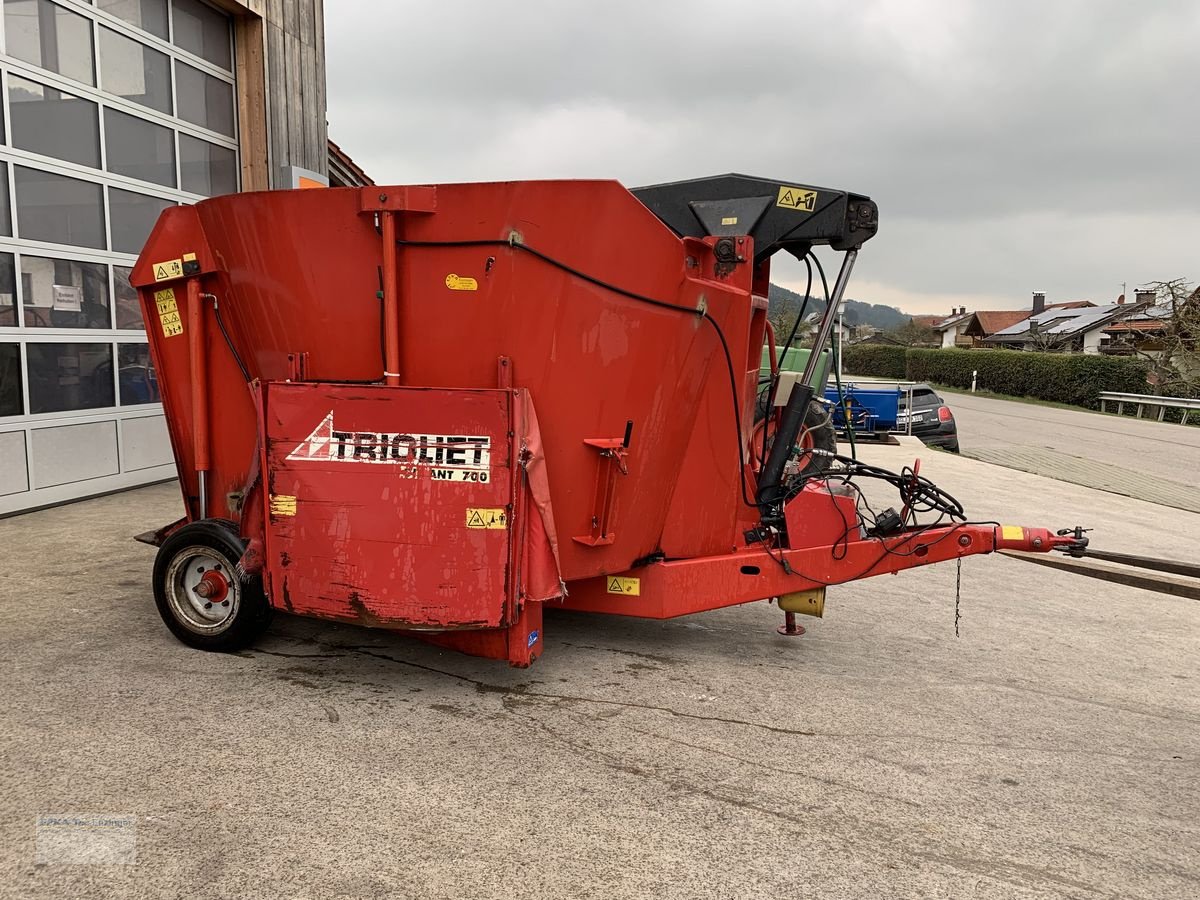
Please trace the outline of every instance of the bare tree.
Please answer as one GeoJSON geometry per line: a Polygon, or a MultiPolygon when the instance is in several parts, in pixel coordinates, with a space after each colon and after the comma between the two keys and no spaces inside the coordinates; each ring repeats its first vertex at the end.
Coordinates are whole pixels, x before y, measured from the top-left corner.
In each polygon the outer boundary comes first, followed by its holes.
{"type": "Polygon", "coordinates": [[[1121,339],[1118,345],[1147,361],[1150,367],[1148,379],[1157,394],[1172,394],[1181,392],[1194,396],[1200,392],[1200,289],[1182,277],[1170,280],[1150,282],[1144,288],[1154,290],[1156,297],[1156,309],[1160,311],[1161,328],[1156,330],[1148,342],[1158,346],[1139,346],[1138,336],[1132,333],[1121,339]]]}
{"type": "Polygon", "coordinates": [[[940,345],[941,335],[930,326],[923,325],[910,318],[908,322],[887,332],[888,336],[896,342],[905,346],[927,346],[934,347],[940,345]]]}
{"type": "Polygon", "coordinates": [[[1061,338],[1051,333],[1043,331],[1039,323],[1031,317],[1029,321],[1028,342],[1032,351],[1049,352],[1060,348],[1061,338]]]}

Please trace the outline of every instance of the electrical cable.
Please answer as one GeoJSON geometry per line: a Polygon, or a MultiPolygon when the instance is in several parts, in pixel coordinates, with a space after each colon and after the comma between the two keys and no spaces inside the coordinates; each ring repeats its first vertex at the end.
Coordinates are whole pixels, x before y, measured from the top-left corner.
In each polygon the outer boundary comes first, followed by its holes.
{"type": "Polygon", "coordinates": [[[731,353],[725,336],[718,323],[702,310],[678,305],[644,295],[610,283],[577,269],[517,240],[487,239],[477,239],[453,241],[426,241],[397,239],[396,244],[401,246],[422,247],[505,247],[523,251],[548,264],[597,287],[652,306],[699,317],[710,324],[716,333],[724,355],[732,396],[739,462],[739,484],[743,503],[750,508],[759,509],[758,504],[751,500],[746,485],[746,451],[742,435],[741,403],[731,353]]]}
{"type": "Polygon", "coordinates": [[[581,271],[546,254],[520,241],[499,239],[475,239],[451,241],[426,241],[403,239],[397,239],[396,244],[401,246],[424,247],[506,247],[525,252],[553,266],[597,287],[653,306],[703,317],[703,312],[695,308],[682,306],[647,296],[615,285],[581,271]]]}
{"type": "MultiPolygon", "coordinates": [[[[832,482],[837,480],[856,493],[856,523],[866,531],[867,520],[860,510],[866,508],[873,531],[877,517],[860,486],[853,482],[854,477],[872,478],[883,481],[897,488],[912,517],[913,528],[895,535],[874,535],[882,550],[881,554],[860,572],[835,582],[830,582],[795,570],[781,548],[772,547],[765,536],[760,540],[769,556],[789,575],[797,575],[823,587],[855,580],[868,574],[889,556],[904,558],[927,554],[928,550],[954,535],[963,527],[986,525],[999,529],[1000,523],[993,521],[968,521],[958,500],[907,466],[898,473],[836,454],[829,454],[830,458],[842,464],[846,468],[820,476],[830,497],[835,498],[832,482]],[[947,518],[954,524],[934,540],[903,550],[932,530],[943,526],[947,518]],[[916,512],[938,512],[936,520],[923,525],[916,525],[916,512]],[[901,542],[892,547],[888,539],[902,538],[901,542]]],[[[848,556],[852,524],[835,504],[843,523],[843,532],[830,547],[831,557],[838,561],[848,556]]],[[[814,476],[795,479],[785,500],[791,500],[814,476]]]]}
{"type": "Polygon", "coordinates": [[[238,353],[226,327],[220,312],[218,300],[216,295],[209,293],[202,295],[212,299],[215,319],[226,344],[246,383],[249,384],[252,380],[247,368],[238,353]]]}
{"type": "MultiPolygon", "coordinates": [[[[213,300],[214,317],[225,343],[231,354],[245,382],[249,385],[253,380],[246,366],[237,351],[220,313],[218,298],[214,294],[205,293],[200,296],[213,300]]],[[[364,385],[372,385],[379,384],[379,380],[346,380],[327,379],[328,383],[341,384],[364,385]]]]}
{"type": "Polygon", "coordinates": [[[798,332],[799,327],[805,316],[811,293],[813,274],[810,250],[804,257],[807,273],[807,280],[804,298],[794,324],[782,351],[777,357],[777,370],[766,380],[769,384],[765,406],[765,413],[761,455],[759,459],[760,468],[764,466],[768,450],[768,425],[780,378],[787,354],[798,332]]]}
{"type": "MultiPolygon", "coordinates": [[[[834,364],[834,373],[838,396],[837,406],[842,410],[847,436],[851,449],[851,456],[857,461],[857,454],[856,441],[853,422],[849,413],[845,406],[845,395],[840,378],[840,349],[836,351],[832,350],[835,342],[831,341],[831,360],[834,364]]],[[[816,264],[822,284],[827,313],[830,313],[830,294],[825,273],[818,257],[813,253],[813,259],[816,264]]]]}

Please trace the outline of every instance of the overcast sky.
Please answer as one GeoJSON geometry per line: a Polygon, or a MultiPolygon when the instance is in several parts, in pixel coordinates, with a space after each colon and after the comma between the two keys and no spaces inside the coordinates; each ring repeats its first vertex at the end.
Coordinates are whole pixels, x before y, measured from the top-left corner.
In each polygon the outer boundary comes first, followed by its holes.
{"type": "MultiPolygon", "coordinates": [[[[1087,298],[1101,303],[1148,280],[1200,276],[1200,1],[1110,0],[822,2],[713,2],[524,0],[516,3],[326,0],[329,134],[380,184],[573,177],[614,178],[629,186],[733,172],[867,193],[880,204],[881,232],[865,246],[848,295],[893,305],[912,313],[1027,306],[1031,289],[1045,289],[1052,301],[1087,298]]],[[[801,269],[780,254],[772,280],[802,290],[801,269]]]]}

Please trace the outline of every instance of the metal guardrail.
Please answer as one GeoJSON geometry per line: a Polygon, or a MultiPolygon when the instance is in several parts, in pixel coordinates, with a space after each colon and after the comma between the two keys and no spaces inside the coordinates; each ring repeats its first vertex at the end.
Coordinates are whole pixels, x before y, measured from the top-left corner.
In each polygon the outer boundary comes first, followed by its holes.
{"type": "Polygon", "coordinates": [[[1181,425],[1186,425],[1190,411],[1200,411],[1200,398],[1177,398],[1114,392],[1100,392],[1101,412],[1107,412],[1107,403],[1114,401],[1117,405],[1117,414],[1123,414],[1125,404],[1137,404],[1137,418],[1142,418],[1144,407],[1149,406],[1159,407],[1158,421],[1163,421],[1167,408],[1175,408],[1183,410],[1181,425]]]}

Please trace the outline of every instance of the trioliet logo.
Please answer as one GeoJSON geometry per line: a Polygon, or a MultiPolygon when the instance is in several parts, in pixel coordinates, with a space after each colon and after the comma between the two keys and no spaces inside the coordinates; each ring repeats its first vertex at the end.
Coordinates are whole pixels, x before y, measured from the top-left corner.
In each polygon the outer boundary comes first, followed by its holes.
{"type": "Polygon", "coordinates": [[[334,424],[334,414],[332,410],[302,443],[286,456],[289,461],[314,461],[394,465],[402,467],[401,476],[417,478],[422,471],[429,471],[432,480],[467,482],[488,482],[490,475],[490,436],[424,434],[420,433],[339,431],[334,424]]]}

